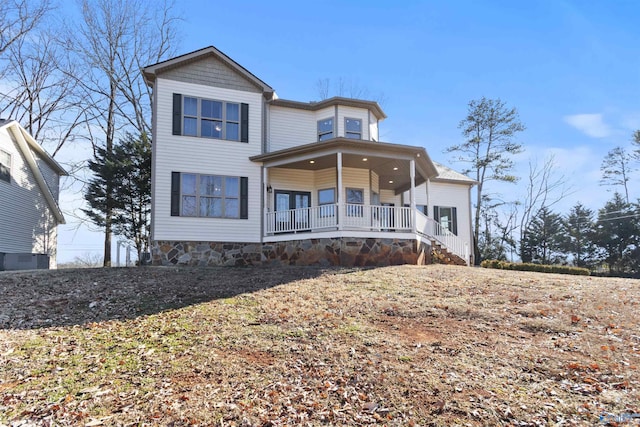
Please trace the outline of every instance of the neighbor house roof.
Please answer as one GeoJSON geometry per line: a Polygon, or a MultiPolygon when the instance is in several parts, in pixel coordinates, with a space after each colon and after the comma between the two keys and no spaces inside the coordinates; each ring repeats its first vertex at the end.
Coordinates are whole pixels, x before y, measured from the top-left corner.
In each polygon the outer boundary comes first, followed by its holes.
{"type": "Polygon", "coordinates": [[[208,56],[212,56],[223,62],[243,76],[249,81],[262,90],[265,95],[269,98],[273,95],[274,91],[270,86],[221,51],[213,46],[209,46],[204,48],[151,65],[144,67],[142,71],[145,80],[148,84],[152,85],[157,75],[164,71],[184,65],[188,63],[200,60],[208,56]]]}
{"type": "Polygon", "coordinates": [[[470,178],[465,175],[458,172],[448,167],[436,162],[432,162],[436,168],[437,172],[437,176],[432,179],[434,181],[446,182],[457,183],[467,183],[471,185],[477,184],[477,181],[470,178]]]}
{"type": "Polygon", "coordinates": [[[0,129],[6,128],[13,136],[24,158],[31,170],[38,186],[41,191],[58,223],[65,223],[64,217],[56,199],[53,195],[42,174],[37,164],[32,152],[36,152],[40,158],[50,166],[58,175],[67,176],[68,174],[35,140],[16,120],[0,120],[0,129]]]}
{"type": "Polygon", "coordinates": [[[338,97],[333,97],[320,101],[302,102],[277,98],[270,101],[271,105],[315,111],[324,108],[337,105],[349,106],[359,108],[366,108],[373,112],[378,120],[382,120],[387,117],[377,102],[352,98],[338,97]]]}

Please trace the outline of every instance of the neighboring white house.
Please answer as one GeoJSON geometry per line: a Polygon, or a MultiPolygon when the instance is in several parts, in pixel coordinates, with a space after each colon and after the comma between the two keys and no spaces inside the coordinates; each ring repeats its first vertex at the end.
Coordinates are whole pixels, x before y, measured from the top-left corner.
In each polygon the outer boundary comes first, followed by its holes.
{"type": "Polygon", "coordinates": [[[379,124],[387,117],[376,102],[338,97],[316,102],[302,102],[279,99],[272,88],[216,48],[208,47],[144,68],[144,77],[153,90],[152,257],[154,264],[223,265],[245,265],[265,263],[338,265],[380,265],[430,262],[433,250],[442,247],[468,263],[472,260],[472,246],[470,190],[476,181],[432,161],[423,147],[394,144],[379,141],[379,124]]]}
{"type": "Polygon", "coordinates": [[[64,223],[64,217],[58,205],[59,185],[59,177],[68,174],[32,137],[17,121],[0,120],[0,269],[56,268],[57,225],[64,223]]]}

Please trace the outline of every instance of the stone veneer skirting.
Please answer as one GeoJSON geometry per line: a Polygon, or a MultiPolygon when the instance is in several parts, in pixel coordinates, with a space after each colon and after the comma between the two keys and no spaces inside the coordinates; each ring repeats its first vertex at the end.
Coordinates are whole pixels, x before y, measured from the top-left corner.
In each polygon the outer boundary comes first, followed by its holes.
{"type": "Polygon", "coordinates": [[[381,266],[407,264],[431,264],[431,255],[430,246],[415,240],[380,238],[357,238],[342,237],[338,238],[320,238],[266,243],[198,242],[154,241],[152,245],[152,265],[219,266],[295,265],[307,266],[311,265],[328,266],[381,266]]]}

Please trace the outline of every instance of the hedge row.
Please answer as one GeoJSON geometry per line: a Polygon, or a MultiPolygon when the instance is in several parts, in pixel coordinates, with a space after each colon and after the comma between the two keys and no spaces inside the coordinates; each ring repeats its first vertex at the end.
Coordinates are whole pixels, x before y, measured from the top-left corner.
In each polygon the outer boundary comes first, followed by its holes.
{"type": "Polygon", "coordinates": [[[523,271],[530,271],[548,273],[568,274],[575,275],[590,275],[590,271],[588,269],[584,268],[556,265],[547,265],[528,263],[513,263],[505,261],[495,260],[485,260],[481,262],[481,267],[486,268],[523,271]]]}

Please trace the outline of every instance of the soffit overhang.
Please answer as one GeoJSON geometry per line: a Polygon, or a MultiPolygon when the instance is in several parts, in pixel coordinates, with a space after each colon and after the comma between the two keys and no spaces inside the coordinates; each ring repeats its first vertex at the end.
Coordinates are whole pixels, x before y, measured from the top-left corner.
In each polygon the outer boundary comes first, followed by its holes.
{"type": "Polygon", "coordinates": [[[410,171],[410,161],[415,159],[415,185],[419,185],[436,176],[437,172],[424,147],[419,147],[342,138],[335,138],[330,140],[303,145],[251,157],[250,160],[261,163],[269,168],[293,169],[314,171],[337,167],[337,153],[342,153],[342,166],[348,168],[366,169],[375,172],[379,178],[379,188],[383,190],[391,190],[398,194],[408,190],[411,186],[410,171]]]}

